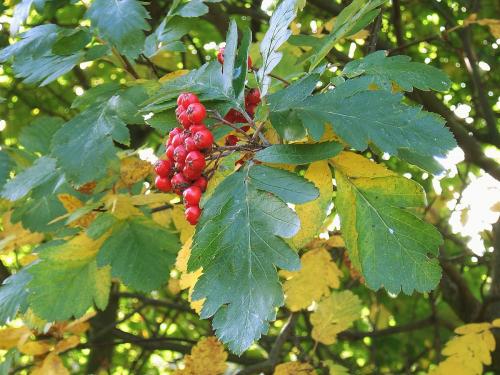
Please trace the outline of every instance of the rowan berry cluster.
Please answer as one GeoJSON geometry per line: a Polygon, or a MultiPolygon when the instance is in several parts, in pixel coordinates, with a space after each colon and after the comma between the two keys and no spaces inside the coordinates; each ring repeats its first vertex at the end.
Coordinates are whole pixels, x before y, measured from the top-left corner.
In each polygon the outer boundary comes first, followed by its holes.
{"type": "Polygon", "coordinates": [[[177,120],[182,126],[173,129],[169,134],[166,146],[166,158],[158,161],[155,166],[156,177],[155,184],[157,189],[164,192],[174,191],[177,195],[182,195],[185,207],[185,217],[190,224],[195,225],[201,214],[199,204],[201,197],[207,186],[207,179],[203,174],[206,165],[205,156],[211,150],[214,140],[212,132],[202,123],[206,116],[206,108],[199,102],[199,98],[194,93],[182,93],[177,100],[178,106],[176,110],[177,120]]]}
{"type": "MultiPolygon", "coordinates": [[[[255,88],[248,91],[245,96],[245,110],[250,117],[253,118],[257,107],[261,103],[260,93],[259,89],[255,88]]],[[[228,122],[233,124],[240,123],[246,123],[248,122],[244,115],[233,108],[224,116],[224,120],[228,122]]],[[[226,145],[234,145],[238,140],[237,136],[232,135],[228,135],[225,140],[226,145]]],[[[251,128],[247,125],[240,128],[246,132],[251,128]]]]}

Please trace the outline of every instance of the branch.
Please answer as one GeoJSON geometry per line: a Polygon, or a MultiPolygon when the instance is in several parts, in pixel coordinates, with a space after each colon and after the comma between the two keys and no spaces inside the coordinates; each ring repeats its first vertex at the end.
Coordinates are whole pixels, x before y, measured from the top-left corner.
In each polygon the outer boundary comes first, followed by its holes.
{"type": "Polygon", "coordinates": [[[297,320],[298,316],[296,313],[291,313],[288,321],[282,329],[273,346],[269,354],[269,357],[265,361],[249,366],[236,374],[239,375],[247,375],[251,374],[271,371],[281,360],[280,354],[284,345],[289,338],[293,330],[297,320]]]}

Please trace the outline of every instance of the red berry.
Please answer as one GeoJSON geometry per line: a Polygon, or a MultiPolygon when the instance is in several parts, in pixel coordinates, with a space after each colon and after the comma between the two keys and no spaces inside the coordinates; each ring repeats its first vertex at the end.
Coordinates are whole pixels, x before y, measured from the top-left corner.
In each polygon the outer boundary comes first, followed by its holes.
{"type": "Polygon", "coordinates": [[[187,155],[185,159],[186,166],[190,168],[195,170],[202,171],[205,167],[206,164],[204,155],[201,152],[197,151],[192,151],[187,154],[187,155]]]}
{"type": "Polygon", "coordinates": [[[191,181],[194,181],[200,178],[202,173],[202,170],[192,168],[186,165],[183,169],[182,172],[183,174],[186,178],[187,179],[191,181]]]}
{"type": "Polygon", "coordinates": [[[177,100],[177,104],[186,108],[191,104],[200,102],[199,101],[199,99],[196,94],[192,93],[181,93],[178,98],[177,100]]]}
{"type": "Polygon", "coordinates": [[[195,145],[194,140],[192,137],[186,137],[185,141],[184,139],[184,143],[185,149],[189,152],[198,150],[197,146],[195,145]]]}
{"type": "Polygon", "coordinates": [[[177,117],[179,117],[180,114],[186,110],[187,109],[183,106],[181,105],[177,107],[175,111],[177,117]]]}
{"type": "Polygon", "coordinates": [[[188,115],[187,110],[183,112],[177,117],[177,118],[180,124],[186,129],[187,129],[191,126],[191,122],[188,115]]]}
{"type": "Polygon", "coordinates": [[[194,141],[196,145],[199,149],[207,149],[211,147],[214,141],[214,139],[212,134],[207,128],[206,130],[202,130],[195,133],[194,136],[194,141]]]}
{"type": "Polygon", "coordinates": [[[242,126],[241,129],[246,132],[250,129],[250,126],[242,126]]]}
{"type": "Polygon", "coordinates": [[[258,88],[254,88],[254,89],[249,90],[247,94],[245,99],[248,104],[253,104],[258,105],[261,101],[260,92],[258,88]]]}
{"type": "Polygon", "coordinates": [[[168,159],[172,161],[174,158],[174,151],[175,147],[173,145],[169,145],[166,150],[166,155],[168,159]]]}
{"type": "Polygon", "coordinates": [[[237,136],[233,135],[227,135],[225,139],[225,145],[230,146],[235,146],[238,141],[239,140],[237,136]]]}
{"type": "Polygon", "coordinates": [[[252,68],[252,60],[250,56],[248,56],[247,62],[248,70],[251,70],[252,68]]]}
{"type": "Polygon", "coordinates": [[[206,115],[206,110],[203,104],[199,103],[193,103],[188,106],[186,110],[187,115],[189,120],[193,123],[199,123],[203,121],[205,119],[206,115]]]}
{"type": "Polygon", "coordinates": [[[252,117],[254,116],[256,111],[257,105],[251,104],[247,107],[246,108],[246,112],[252,117]]]}
{"type": "Polygon", "coordinates": [[[190,129],[191,134],[193,134],[193,135],[197,132],[203,130],[207,130],[207,128],[204,124],[200,123],[201,124],[194,124],[190,127],[189,131],[190,129]]]}
{"type": "Polygon", "coordinates": [[[237,115],[237,111],[233,109],[229,109],[231,110],[224,116],[224,120],[225,120],[231,123],[234,123],[237,115]]]}
{"type": "Polygon", "coordinates": [[[189,206],[185,211],[185,216],[187,221],[192,225],[196,225],[201,214],[201,209],[197,206],[189,206]]]}
{"type": "Polygon", "coordinates": [[[221,65],[224,63],[224,52],[225,48],[224,47],[220,47],[222,48],[219,48],[217,55],[217,59],[221,65]]]}
{"type": "Polygon", "coordinates": [[[207,186],[208,183],[206,178],[202,176],[200,177],[194,181],[193,186],[198,186],[203,192],[206,190],[207,186]]]}
{"type": "Polygon", "coordinates": [[[182,173],[176,173],[171,180],[172,187],[174,191],[178,194],[182,193],[183,190],[190,186],[190,182],[186,179],[182,173]]]}
{"type": "Polygon", "coordinates": [[[155,185],[158,190],[165,192],[169,192],[172,190],[172,186],[171,182],[168,177],[161,176],[157,176],[155,180],[155,185]]]}
{"type": "Polygon", "coordinates": [[[190,186],[190,187],[185,190],[184,189],[183,195],[184,203],[188,206],[197,206],[199,203],[201,198],[202,192],[202,190],[197,186],[190,186]]]}
{"type": "Polygon", "coordinates": [[[167,146],[171,144],[173,139],[175,135],[180,134],[182,132],[181,128],[175,128],[170,131],[168,138],[167,146]]]}
{"type": "Polygon", "coordinates": [[[181,173],[185,166],[185,161],[178,161],[180,162],[175,162],[174,166],[175,170],[175,171],[181,173]]]}
{"type": "Polygon", "coordinates": [[[183,145],[178,145],[174,150],[174,152],[173,157],[176,162],[184,162],[188,153],[183,145]]]}
{"type": "Polygon", "coordinates": [[[183,144],[184,139],[182,134],[175,134],[172,139],[171,144],[174,148],[178,146],[183,144]]]}
{"type": "Polygon", "coordinates": [[[171,161],[167,160],[163,160],[159,159],[155,164],[155,173],[160,176],[164,177],[168,177],[170,173],[172,168],[172,164],[171,161]]]}

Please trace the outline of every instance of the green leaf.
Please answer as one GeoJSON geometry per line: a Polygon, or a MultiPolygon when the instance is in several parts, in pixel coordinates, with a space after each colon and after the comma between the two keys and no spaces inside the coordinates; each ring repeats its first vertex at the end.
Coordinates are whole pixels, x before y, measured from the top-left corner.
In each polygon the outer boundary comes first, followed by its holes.
{"type": "Polygon", "coordinates": [[[182,17],[199,17],[209,12],[209,8],[200,0],[191,0],[176,7],[175,10],[170,14],[174,15],[178,15],[182,17]]]}
{"type": "Polygon", "coordinates": [[[161,51],[185,51],[185,48],[180,39],[193,28],[193,21],[177,16],[167,16],[160,24],[157,29],[146,38],[144,49],[144,54],[149,58],[161,51]]]}
{"type": "Polygon", "coordinates": [[[322,42],[320,48],[317,48],[314,53],[310,58],[311,62],[310,71],[317,67],[323,59],[333,48],[340,39],[356,33],[370,23],[380,11],[375,9],[386,2],[388,0],[354,0],[351,4],[344,8],[341,13],[337,16],[333,30],[329,35],[321,39],[322,42]]]}
{"type": "Polygon", "coordinates": [[[48,321],[64,320],[74,317],[80,317],[91,307],[95,304],[99,309],[104,309],[107,305],[111,280],[110,267],[98,268],[96,262],[95,257],[100,244],[83,235],[79,235],[68,242],[46,250],[40,254],[40,262],[32,266],[29,272],[32,276],[32,280],[28,284],[29,295],[28,300],[31,307],[37,315],[48,321]]]}
{"type": "Polygon", "coordinates": [[[77,108],[82,110],[86,108],[99,102],[103,102],[109,100],[112,96],[116,94],[120,88],[120,84],[113,82],[105,83],[89,89],[84,92],[81,96],[76,97],[71,106],[71,108],[77,108]]]}
{"type": "Polygon", "coordinates": [[[173,233],[148,218],[140,216],[134,216],[120,222],[114,227],[111,235],[104,243],[97,257],[98,266],[111,265],[112,277],[119,277],[127,286],[141,291],[148,292],[162,286],[168,278],[169,270],[175,259],[176,254],[180,247],[178,239],[173,233]]]}
{"type": "Polygon", "coordinates": [[[243,29],[243,34],[237,56],[236,57],[233,75],[233,89],[235,97],[239,98],[245,87],[245,82],[247,78],[249,49],[251,44],[252,38],[252,34],[250,29],[247,27],[243,29]]]}
{"type": "Polygon", "coordinates": [[[282,57],[282,53],[277,50],[285,43],[292,33],[289,26],[296,16],[296,10],[297,0],[283,0],[273,13],[269,22],[269,27],[260,45],[260,50],[262,57],[262,66],[257,73],[262,97],[266,95],[269,89],[271,82],[269,75],[279,63],[282,57]]]}
{"type": "Polygon", "coordinates": [[[387,57],[387,51],[377,51],[362,59],[356,60],[351,62],[346,65],[343,71],[343,75],[352,78],[363,74],[378,77],[388,81],[397,83],[400,87],[406,91],[412,91],[414,87],[421,90],[431,90],[445,91],[450,88],[451,82],[445,73],[435,67],[425,64],[415,62],[411,62],[411,57],[399,55],[400,56],[387,57]]]}
{"type": "Polygon", "coordinates": [[[108,166],[117,159],[116,152],[117,150],[113,144],[113,140],[126,144],[129,140],[129,135],[125,124],[115,111],[117,96],[113,96],[108,102],[96,107],[92,106],[68,122],[54,135],[52,143],[52,152],[69,179],[77,184],[83,184],[87,182],[97,180],[106,175],[108,166]]]}
{"type": "Polygon", "coordinates": [[[344,153],[333,160],[337,185],[336,207],[340,216],[342,233],[353,265],[360,269],[369,287],[376,290],[383,287],[391,293],[398,294],[401,290],[408,295],[415,290],[421,292],[429,291],[436,287],[441,277],[439,263],[437,259],[438,248],[442,241],[440,234],[434,227],[418,218],[410,209],[425,207],[425,194],[423,188],[415,182],[398,175],[372,162],[360,155],[352,153],[344,153]]]}
{"type": "Polygon", "coordinates": [[[93,239],[97,239],[103,235],[117,222],[117,218],[112,214],[105,212],[107,213],[103,213],[96,217],[96,219],[92,221],[86,232],[89,237],[93,239]]]}
{"type": "Polygon", "coordinates": [[[52,47],[52,52],[57,55],[70,55],[84,49],[86,45],[90,42],[92,38],[87,28],[79,28],[74,30],[67,35],[63,35],[56,41],[52,47]]]}
{"type": "Polygon", "coordinates": [[[61,221],[53,223],[49,223],[53,220],[65,214],[66,211],[56,196],[43,196],[36,199],[31,199],[15,210],[13,214],[13,218],[21,220],[23,227],[32,231],[39,232],[44,232],[53,231],[60,228],[65,224],[61,221]]]}
{"type": "Polygon", "coordinates": [[[17,77],[23,78],[25,83],[40,83],[41,86],[46,85],[72,69],[76,65],[83,60],[85,53],[82,51],[77,51],[73,54],[62,56],[52,54],[52,48],[59,37],[70,34],[73,30],[62,28],[52,24],[47,24],[34,27],[21,35],[21,40],[7,47],[0,51],[0,62],[6,61],[11,58],[13,59],[12,67],[17,77]]]}
{"type": "Polygon", "coordinates": [[[2,191],[1,196],[6,199],[13,201],[19,200],[25,196],[34,188],[42,184],[55,176],[56,172],[56,160],[46,156],[44,156],[36,160],[34,164],[20,173],[13,179],[8,181],[5,185],[2,191]]]}
{"type": "MultiPolygon", "coordinates": [[[[369,77],[353,79],[339,85],[336,89],[326,93],[309,97],[299,103],[294,104],[292,111],[295,118],[299,119],[310,135],[314,134],[316,140],[323,135],[325,123],[330,123],[338,136],[356,150],[363,151],[368,147],[369,141],[383,151],[401,158],[411,155],[410,161],[425,168],[430,157],[441,157],[456,146],[456,142],[448,129],[444,127],[444,120],[436,115],[421,110],[422,107],[408,106],[401,103],[402,94],[393,94],[387,90],[371,91],[366,88],[369,77]],[[424,160],[417,159],[418,155],[426,155],[424,160]]],[[[275,117],[273,127],[280,131],[287,129],[286,124],[277,122],[275,117]]],[[[291,135],[286,131],[283,135],[291,135]]]]}
{"type": "Polygon", "coordinates": [[[252,182],[258,189],[270,192],[274,194],[284,201],[296,204],[304,203],[316,199],[319,194],[318,189],[311,183],[294,173],[289,172],[285,170],[273,168],[261,165],[257,165],[250,169],[249,175],[252,179],[252,182]]]}
{"type": "Polygon", "coordinates": [[[33,1],[34,0],[22,0],[15,6],[13,16],[10,22],[10,32],[11,36],[16,35],[19,31],[21,25],[25,22],[29,15],[33,1]]]}
{"type": "Polygon", "coordinates": [[[233,352],[240,354],[269,329],[269,321],[275,319],[276,307],[283,305],[283,294],[275,266],[289,270],[296,270],[301,266],[297,255],[282,238],[290,238],[299,230],[300,224],[297,216],[285,203],[273,195],[260,189],[265,186],[257,186],[249,173],[254,166],[250,165],[234,173],[221,182],[203,208],[203,212],[195,232],[188,268],[191,272],[203,266],[203,274],[197,282],[192,296],[193,300],[205,299],[201,313],[202,318],[214,317],[212,323],[218,336],[233,352]]]}
{"type": "Polygon", "coordinates": [[[8,180],[10,172],[11,171],[13,167],[13,163],[11,159],[8,154],[4,151],[0,149],[0,189],[4,185],[7,180],[8,180]]]}
{"type": "Polygon", "coordinates": [[[27,267],[10,276],[5,280],[0,288],[0,326],[15,318],[18,312],[24,313],[28,308],[27,299],[28,292],[26,288],[28,283],[31,279],[31,275],[26,271],[32,266],[27,266],[27,267]]]}
{"type": "Polygon", "coordinates": [[[109,42],[114,46],[123,54],[131,59],[135,59],[141,52],[143,48],[145,39],[144,31],[151,30],[147,21],[150,17],[147,11],[139,0],[94,0],[91,6],[86,13],[86,17],[90,19],[93,27],[97,28],[101,37],[109,42]]]}
{"type": "Polygon", "coordinates": [[[271,146],[259,151],[255,155],[255,159],[265,162],[272,163],[295,164],[308,164],[315,161],[327,159],[336,155],[342,151],[343,147],[340,143],[334,142],[321,142],[323,143],[309,144],[289,144],[283,145],[279,144],[271,146]]]}
{"type": "Polygon", "coordinates": [[[223,87],[225,92],[233,92],[233,77],[235,65],[235,61],[237,49],[238,36],[238,32],[236,23],[234,19],[232,19],[229,25],[228,32],[226,38],[226,44],[224,50],[224,58],[222,78],[223,82],[223,87]]]}
{"type": "Polygon", "coordinates": [[[43,155],[48,154],[50,149],[50,145],[52,137],[63,124],[63,120],[59,118],[46,116],[37,117],[29,126],[23,127],[19,136],[19,141],[21,145],[23,145],[26,150],[33,153],[37,152],[43,155]]]}

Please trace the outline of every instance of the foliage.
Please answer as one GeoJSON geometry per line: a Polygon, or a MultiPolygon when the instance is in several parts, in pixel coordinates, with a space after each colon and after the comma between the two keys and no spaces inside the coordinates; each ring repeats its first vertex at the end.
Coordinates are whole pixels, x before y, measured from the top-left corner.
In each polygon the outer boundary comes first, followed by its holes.
{"type": "Polygon", "coordinates": [[[444,0],[440,2],[283,0],[274,2],[199,0],[154,1],[124,0],[61,1],[21,0],[0,6],[0,217],[0,373],[66,374],[71,373],[189,374],[258,373],[290,374],[453,373],[468,375],[500,371],[498,320],[500,288],[498,245],[498,204],[482,208],[482,225],[469,239],[457,233],[472,222],[471,188],[488,182],[490,191],[498,192],[498,104],[493,92],[500,78],[494,74],[494,51],[498,46],[498,3],[444,0]],[[178,125],[176,117],[177,98],[181,92],[194,92],[208,110],[206,122],[216,141],[206,154],[208,187],[201,201],[202,215],[195,228],[185,221],[181,197],[154,189],[153,164],[166,153],[166,134],[178,125]],[[248,105],[249,90],[259,90],[259,104],[248,105]],[[216,60],[217,48],[224,45],[223,63],[216,60]],[[463,160],[453,160],[462,149],[463,160]]]}

